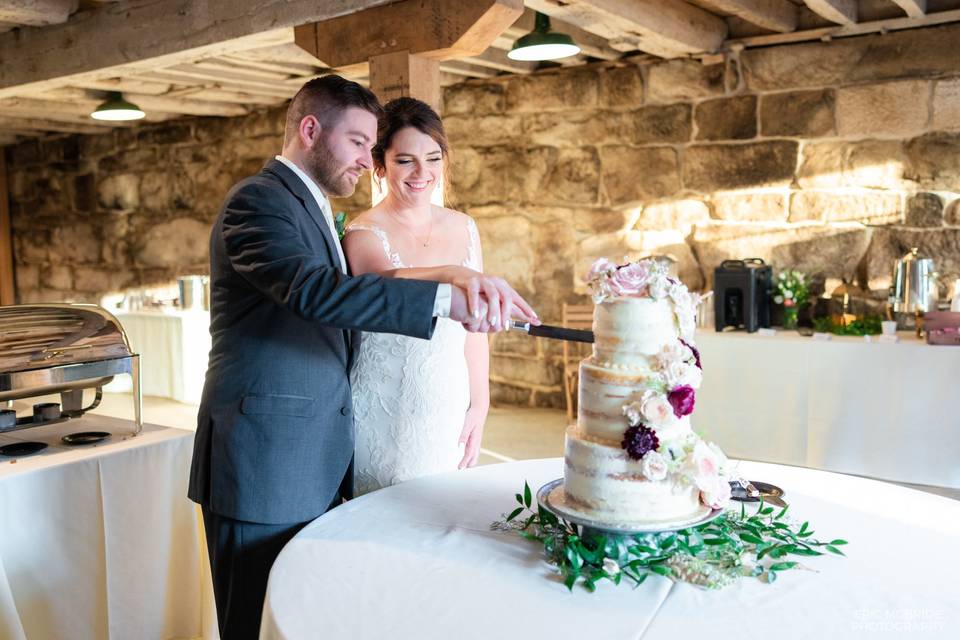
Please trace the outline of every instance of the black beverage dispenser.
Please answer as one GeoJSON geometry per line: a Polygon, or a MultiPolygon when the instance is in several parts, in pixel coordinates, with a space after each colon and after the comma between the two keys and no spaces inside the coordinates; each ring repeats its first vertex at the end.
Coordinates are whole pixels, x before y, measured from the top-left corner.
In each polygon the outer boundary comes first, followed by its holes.
{"type": "Polygon", "coordinates": [[[772,289],[772,268],[759,257],[739,260],[724,260],[714,273],[714,295],[716,330],[721,331],[730,326],[735,329],[744,328],[749,332],[755,332],[758,328],[770,326],[770,297],[772,289]]]}

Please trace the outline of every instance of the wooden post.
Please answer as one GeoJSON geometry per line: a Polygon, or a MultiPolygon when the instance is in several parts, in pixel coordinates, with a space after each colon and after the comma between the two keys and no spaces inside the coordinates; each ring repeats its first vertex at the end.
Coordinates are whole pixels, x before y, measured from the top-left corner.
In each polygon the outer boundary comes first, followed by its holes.
{"type": "Polygon", "coordinates": [[[370,88],[383,103],[399,97],[412,97],[424,101],[439,112],[440,108],[441,94],[439,61],[429,59],[419,55],[412,55],[407,50],[370,57],[370,88]]]}
{"type": "Polygon", "coordinates": [[[0,305],[9,305],[14,304],[15,300],[13,265],[12,234],[9,206],[7,182],[7,176],[4,149],[0,146],[0,305]]]}

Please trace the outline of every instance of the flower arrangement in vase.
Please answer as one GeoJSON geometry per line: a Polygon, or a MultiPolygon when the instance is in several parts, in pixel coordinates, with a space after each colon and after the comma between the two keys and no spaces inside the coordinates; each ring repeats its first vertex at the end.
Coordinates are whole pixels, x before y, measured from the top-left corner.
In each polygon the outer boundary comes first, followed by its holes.
{"type": "Polygon", "coordinates": [[[776,281],[776,294],[773,299],[776,304],[783,305],[784,314],[782,326],[786,329],[795,329],[797,326],[799,309],[808,301],[808,279],[802,272],[792,269],[788,269],[780,272],[776,281]]]}

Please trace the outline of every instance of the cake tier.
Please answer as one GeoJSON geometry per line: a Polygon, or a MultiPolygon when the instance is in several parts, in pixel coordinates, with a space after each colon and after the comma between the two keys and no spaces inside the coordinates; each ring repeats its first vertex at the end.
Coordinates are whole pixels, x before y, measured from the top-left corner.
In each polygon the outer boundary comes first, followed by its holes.
{"type": "Polygon", "coordinates": [[[659,352],[666,344],[675,342],[679,334],[672,305],[667,299],[655,300],[648,298],[618,298],[595,305],[593,318],[594,340],[592,360],[594,364],[610,368],[637,371],[649,371],[649,357],[659,352]]]}
{"type": "Polygon", "coordinates": [[[640,462],[629,458],[624,450],[585,439],[574,426],[566,432],[565,449],[564,488],[566,499],[575,507],[599,522],[614,523],[665,523],[691,519],[710,511],[700,503],[698,488],[669,475],[662,481],[650,481],[643,476],[640,462]]]}
{"type": "MultiPolygon", "coordinates": [[[[598,366],[586,360],[580,364],[578,394],[578,420],[579,430],[586,436],[595,440],[600,440],[616,446],[621,441],[627,425],[622,406],[640,398],[638,389],[642,389],[651,372],[628,371],[598,366]]],[[[684,436],[690,432],[689,416],[685,416],[668,425],[656,429],[661,442],[684,436]]]]}

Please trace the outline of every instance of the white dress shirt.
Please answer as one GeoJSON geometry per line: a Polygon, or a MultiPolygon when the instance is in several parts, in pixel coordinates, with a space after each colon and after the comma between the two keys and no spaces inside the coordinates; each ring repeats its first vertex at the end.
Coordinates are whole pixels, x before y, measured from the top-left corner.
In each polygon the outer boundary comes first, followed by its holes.
{"type": "MultiPolygon", "coordinates": [[[[326,221],[339,257],[341,271],[346,272],[346,260],[335,225],[331,208],[329,201],[314,180],[309,177],[300,167],[290,160],[280,155],[276,155],[275,159],[287,166],[302,180],[315,199],[326,221]]],[[[451,285],[446,283],[440,283],[437,290],[433,311],[433,315],[439,317],[449,317],[452,294],[451,285]]]]}

